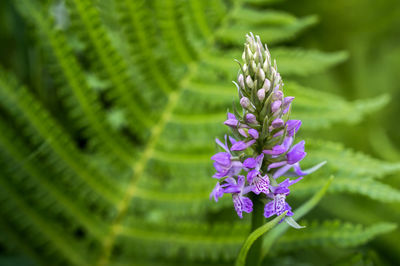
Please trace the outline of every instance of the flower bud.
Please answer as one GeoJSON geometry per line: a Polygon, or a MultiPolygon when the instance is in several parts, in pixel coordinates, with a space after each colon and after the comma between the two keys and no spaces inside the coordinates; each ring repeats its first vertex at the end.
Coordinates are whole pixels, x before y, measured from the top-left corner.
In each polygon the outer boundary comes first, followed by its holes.
{"type": "Polygon", "coordinates": [[[272,127],[274,128],[278,128],[283,126],[284,125],[284,121],[280,118],[278,118],[274,120],[271,124],[272,127]]]}
{"type": "Polygon", "coordinates": [[[276,101],[277,100],[281,101],[283,98],[283,92],[277,88],[279,88],[277,85],[274,89],[275,92],[274,92],[272,96],[272,100],[276,101]]]}
{"type": "Polygon", "coordinates": [[[260,80],[261,81],[265,80],[265,73],[262,68],[260,68],[258,74],[258,76],[260,80]]]}
{"type": "Polygon", "coordinates": [[[253,88],[254,84],[254,83],[251,77],[249,76],[247,76],[246,79],[246,83],[249,88],[253,88]]]}
{"type": "Polygon", "coordinates": [[[265,96],[265,89],[263,88],[257,91],[257,95],[258,99],[262,102],[264,100],[265,96]]]}
{"type": "Polygon", "coordinates": [[[262,89],[265,89],[263,90],[268,91],[270,88],[270,80],[269,79],[265,79],[262,89]]]}
{"type": "Polygon", "coordinates": [[[277,100],[279,101],[274,101],[271,105],[271,111],[274,113],[279,110],[279,109],[281,105],[281,101],[277,100]]]}
{"type": "Polygon", "coordinates": [[[251,74],[252,73],[256,73],[257,69],[257,65],[256,65],[255,61],[252,61],[250,65],[251,74]]]}
{"type": "Polygon", "coordinates": [[[248,67],[246,63],[245,65],[244,63],[243,68],[244,73],[246,73],[248,69],[248,67]]]}
{"type": "Polygon", "coordinates": [[[243,108],[248,109],[251,105],[251,104],[250,100],[246,97],[242,97],[240,100],[240,104],[243,108]]]}
{"type": "Polygon", "coordinates": [[[241,88],[244,89],[245,87],[243,74],[240,74],[238,77],[238,82],[241,88]]]}
{"type": "Polygon", "coordinates": [[[253,124],[258,124],[256,117],[254,114],[248,113],[245,117],[247,122],[253,124]]]}
{"type": "Polygon", "coordinates": [[[253,55],[248,44],[246,46],[245,53],[245,57],[247,62],[250,62],[252,60],[253,56],[253,55]]]}

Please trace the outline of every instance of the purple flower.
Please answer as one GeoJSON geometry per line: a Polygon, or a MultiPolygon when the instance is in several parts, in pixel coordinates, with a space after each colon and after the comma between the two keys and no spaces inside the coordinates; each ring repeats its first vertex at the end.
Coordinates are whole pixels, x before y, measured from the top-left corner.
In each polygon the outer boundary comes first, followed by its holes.
{"type": "Polygon", "coordinates": [[[302,177],[300,177],[294,180],[290,180],[289,178],[286,179],[276,186],[270,188],[271,191],[274,195],[279,194],[283,194],[287,195],[291,192],[290,191],[288,187],[298,182],[304,178],[302,177]]]}
{"type": "Polygon", "coordinates": [[[275,196],[274,196],[273,200],[267,203],[264,208],[264,215],[267,219],[268,218],[272,216],[275,215],[280,216],[283,212],[287,211],[289,212],[285,215],[288,216],[292,216],[294,212],[291,212],[291,208],[289,204],[285,202],[286,196],[283,194],[279,194],[275,196]]]}
{"type": "Polygon", "coordinates": [[[290,136],[294,136],[298,131],[302,123],[301,120],[288,120],[286,123],[287,131],[287,135],[290,136]]]}
{"type": "Polygon", "coordinates": [[[298,175],[301,176],[303,172],[302,172],[298,163],[300,161],[306,156],[306,152],[304,151],[304,147],[305,141],[303,140],[292,147],[290,151],[286,154],[286,160],[284,161],[273,163],[268,166],[268,170],[275,168],[280,168],[273,174],[273,178],[277,178],[283,175],[293,167],[298,175]]]}
{"type": "Polygon", "coordinates": [[[240,193],[233,193],[232,197],[234,205],[234,207],[237,213],[240,218],[244,218],[242,212],[251,213],[253,209],[253,204],[251,200],[247,197],[242,196],[248,192],[244,186],[245,182],[245,177],[239,174],[238,178],[237,185],[240,189],[240,193]]]}
{"type": "Polygon", "coordinates": [[[263,162],[264,154],[262,154],[254,158],[250,158],[246,159],[243,163],[243,166],[248,169],[252,169],[247,175],[247,180],[248,182],[251,186],[251,190],[256,194],[265,193],[266,195],[269,191],[269,179],[267,175],[262,176],[260,170],[263,162]]]}
{"type": "MultiPolygon", "coordinates": [[[[215,161],[213,165],[217,171],[218,172],[213,175],[214,178],[218,178],[218,179],[226,176],[231,177],[236,175],[239,174],[243,167],[241,162],[236,160],[232,160],[232,156],[230,152],[226,143],[224,144],[218,139],[216,139],[217,144],[223,148],[226,152],[220,152],[211,157],[212,158],[210,159],[215,161]]],[[[226,135],[225,137],[225,142],[227,142],[226,135]]]]}
{"type": "Polygon", "coordinates": [[[267,219],[268,218],[274,215],[280,216],[283,212],[287,211],[289,212],[285,215],[288,216],[292,216],[291,208],[287,202],[286,204],[286,197],[290,192],[289,188],[288,187],[296,183],[302,179],[302,177],[301,177],[294,180],[286,179],[286,180],[282,182],[276,187],[270,187],[271,192],[268,196],[272,198],[272,201],[268,202],[265,206],[264,211],[264,215],[267,219]]]}
{"type": "Polygon", "coordinates": [[[225,125],[236,128],[239,124],[239,122],[235,116],[234,114],[228,112],[228,115],[227,113],[228,118],[224,123],[225,125]]]}
{"type": "Polygon", "coordinates": [[[217,182],[216,185],[212,191],[210,195],[210,201],[213,197],[215,201],[218,202],[218,198],[221,198],[224,194],[224,185],[221,186],[219,182],[217,182]]]}
{"type": "Polygon", "coordinates": [[[252,191],[256,194],[264,193],[267,194],[269,193],[270,183],[269,178],[267,175],[261,176],[261,174],[258,174],[258,175],[254,177],[251,183],[252,187],[252,191]]]}
{"type": "Polygon", "coordinates": [[[244,167],[248,168],[249,169],[254,169],[250,171],[249,172],[247,175],[247,181],[250,183],[252,183],[254,177],[255,177],[260,174],[260,171],[262,164],[264,156],[264,154],[262,154],[254,158],[250,158],[246,159],[243,163],[244,167]]]}
{"type": "Polygon", "coordinates": [[[252,145],[257,141],[255,140],[251,140],[247,142],[242,141],[238,141],[233,144],[231,148],[232,151],[239,151],[244,150],[252,145]]]}

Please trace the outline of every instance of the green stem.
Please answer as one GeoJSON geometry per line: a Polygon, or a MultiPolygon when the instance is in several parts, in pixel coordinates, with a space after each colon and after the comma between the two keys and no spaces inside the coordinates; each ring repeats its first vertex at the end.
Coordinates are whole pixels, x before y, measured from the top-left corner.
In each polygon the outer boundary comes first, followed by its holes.
{"type": "MultiPolygon", "coordinates": [[[[253,208],[251,226],[251,232],[252,232],[261,226],[265,223],[265,219],[263,215],[264,209],[264,205],[259,196],[252,193],[251,198],[253,202],[253,208]]],[[[246,265],[249,266],[257,266],[260,264],[262,251],[262,244],[263,236],[260,236],[254,243],[249,251],[246,261],[246,265]]]]}

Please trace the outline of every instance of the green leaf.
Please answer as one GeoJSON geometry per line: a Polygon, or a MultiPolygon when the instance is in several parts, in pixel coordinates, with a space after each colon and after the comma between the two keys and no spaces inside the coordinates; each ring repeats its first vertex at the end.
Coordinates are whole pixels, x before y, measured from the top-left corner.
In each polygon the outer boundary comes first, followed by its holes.
{"type": "Polygon", "coordinates": [[[251,247],[254,242],[261,236],[267,232],[271,229],[277,224],[278,224],[280,220],[285,217],[287,211],[276,217],[272,220],[256,229],[248,236],[243,245],[240,251],[235,264],[237,266],[245,265],[247,254],[251,247]]]}

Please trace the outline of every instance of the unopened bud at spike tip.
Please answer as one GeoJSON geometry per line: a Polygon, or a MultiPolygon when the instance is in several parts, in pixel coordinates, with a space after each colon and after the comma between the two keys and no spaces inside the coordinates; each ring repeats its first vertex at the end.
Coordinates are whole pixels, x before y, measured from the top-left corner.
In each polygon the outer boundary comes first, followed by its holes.
{"type": "Polygon", "coordinates": [[[257,96],[259,100],[260,101],[262,102],[264,100],[265,96],[265,89],[263,88],[257,91],[257,96]]]}
{"type": "Polygon", "coordinates": [[[251,77],[249,76],[247,76],[246,79],[246,83],[249,88],[253,88],[254,84],[254,83],[251,77]]]}
{"type": "Polygon", "coordinates": [[[250,100],[246,97],[242,97],[240,100],[240,104],[243,108],[248,109],[251,105],[251,104],[250,100]]]}
{"type": "Polygon", "coordinates": [[[265,79],[265,73],[261,67],[259,70],[258,76],[260,81],[266,80],[265,79]]]}
{"type": "Polygon", "coordinates": [[[265,91],[265,92],[269,90],[270,88],[270,81],[267,79],[265,79],[262,89],[266,90],[265,91]]]}
{"type": "Polygon", "coordinates": [[[245,87],[243,74],[240,74],[238,77],[238,82],[241,88],[244,89],[245,87]]]}

